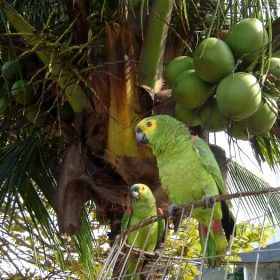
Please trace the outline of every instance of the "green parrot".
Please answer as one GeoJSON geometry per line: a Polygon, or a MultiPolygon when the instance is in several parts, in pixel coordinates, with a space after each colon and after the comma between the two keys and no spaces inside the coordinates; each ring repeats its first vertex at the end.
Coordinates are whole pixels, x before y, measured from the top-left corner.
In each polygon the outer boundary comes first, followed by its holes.
{"type": "MultiPolygon", "coordinates": [[[[147,220],[153,216],[159,215],[163,213],[162,209],[156,207],[156,201],[154,196],[152,192],[149,187],[144,184],[137,183],[131,186],[130,190],[132,199],[132,203],[131,208],[129,208],[124,212],[121,223],[121,229],[122,231],[143,221],[147,220]]],[[[163,236],[165,228],[165,222],[162,218],[162,220],[156,222],[151,225],[147,225],[129,233],[126,243],[131,246],[135,248],[139,248],[145,251],[150,252],[154,251],[161,240],[163,236]]],[[[137,255],[134,259],[132,253],[127,262],[128,268],[127,274],[132,274],[139,273],[143,265],[143,259],[137,265],[138,261],[137,255]]],[[[141,279],[139,275],[123,278],[126,279],[141,279]]]]}
{"type": "Polygon", "coordinates": [[[209,237],[206,249],[206,255],[208,257],[208,264],[213,268],[220,264],[220,258],[215,258],[216,255],[221,255],[226,253],[226,239],[229,240],[234,228],[234,218],[230,210],[229,203],[224,201],[216,203],[214,210],[212,222],[211,216],[213,204],[210,203],[210,197],[212,196],[226,193],[226,188],[219,167],[213,154],[206,142],[198,137],[191,135],[188,129],[184,124],[169,116],[165,115],[158,115],[146,118],[139,122],[136,127],[136,140],[142,144],[148,144],[156,158],[160,178],[163,189],[166,191],[171,201],[176,205],[169,206],[169,212],[171,216],[177,205],[181,205],[188,202],[199,200],[203,200],[206,207],[197,208],[193,210],[193,216],[199,223],[199,229],[200,241],[203,251],[206,239],[208,227],[210,226],[209,237]]]}

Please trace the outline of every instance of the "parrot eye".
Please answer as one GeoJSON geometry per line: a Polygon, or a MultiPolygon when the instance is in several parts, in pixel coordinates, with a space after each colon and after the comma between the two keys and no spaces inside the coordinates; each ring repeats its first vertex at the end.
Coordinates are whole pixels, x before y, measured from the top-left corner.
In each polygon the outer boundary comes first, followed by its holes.
{"type": "Polygon", "coordinates": [[[151,127],[152,126],[152,122],[150,121],[148,121],[146,125],[147,127],[151,127]]]}
{"type": "Polygon", "coordinates": [[[144,185],[142,188],[143,192],[145,189],[144,185]]]}

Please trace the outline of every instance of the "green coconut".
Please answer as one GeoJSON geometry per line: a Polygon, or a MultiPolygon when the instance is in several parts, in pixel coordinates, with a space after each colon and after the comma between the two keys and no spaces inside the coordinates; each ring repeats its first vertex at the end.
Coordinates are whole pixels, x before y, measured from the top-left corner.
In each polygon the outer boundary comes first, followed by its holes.
{"type": "Polygon", "coordinates": [[[267,77],[264,84],[266,86],[264,87],[266,92],[269,93],[270,96],[276,101],[278,101],[280,96],[280,90],[276,87],[275,82],[271,81],[274,80],[275,80],[275,78],[270,76],[271,77],[267,77]]]}
{"type": "Polygon", "coordinates": [[[276,50],[276,51],[272,53],[272,57],[276,57],[279,58],[280,56],[280,49],[278,50],[276,50]]]}
{"type": "Polygon", "coordinates": [[[263,93],[263,97],[261,101],[260,105],[256,112],[244,121],[240,123],[242,127],[247,129],[250,133],[250,134],[257,135],[263,135],[270,131],[271,128],[275,122],[276,121],[278,112],[277,103],[269,94],[265,93],[263,93]]]}
{"type": "Polygon", "coordinates": [[[205,99],[213,86],[213,85],[204,81],[197,76],[195,70],[187,70],[178,75],[174,80],[172,84],[172,90],[171,94],[175,101],[185,108],[198,108],[202,103],[205,99]]]}
{"type": "Polygon", "coordinates": [[[19,62],[18,61],[16,62],[13,60],[9,60],[11,61],[8,61],[2,65],[2,76],[7,85],[11,85],[18,79],[22,78],[22,74],[24,69],[23,65],[19,62]]]}
{"type": "Polygon", "coordinates": [[[228,32],[225,42],[227,43],[231,50],[235,58],[239,59],[242,56],[246,54],[243,59],[250,61],[253,61],[258,58],[262,51],[264,46],[268,43],[268,35],[266,30],[261,21],[255,18],[246,18],[231,27],[228,32]]]}
{"type": "Polygon", "coordinates": [[[239,121],[249,117],[256,112],[260,104],[261,100],[261,91],[260,86],[255,76],[244,72],[238,72],[229,75],[219,82],[216,91],[216,98],[218,106],[221,112],[227,117],[235,121],[239,121]]]}
{"type": "Polygon", "coordinates": [[[254,135],[251,134],[247,131],[249,130],[244,129],[240,124],[240,122],[234,122],[231,126],[227,131],[228,134],[232,137],[236,138],[238,140],[247,141],[251,139],[254,135]]]}
{"type": "Polygon", "coordinates": [[[219,82],[223,78],[229,74],[232,73],[235,67],[235,62],[234,57],[230,49],[226,43],[222,40],[215,38],[210,37],[202,41],[197,47],[194,52],[193,59],[193,66],[195,70],[197,75],[203,80],[207,82],[214,83],[219,82]]]}
{"type": "Polygon", "coordinates": [[[70,122],[73,121],[74,117],[74,112],[70,104],[66,102],[64,102],[62,106],[59,109],[59,111],[60,119],[66,121],[66,122],[70,122]]]}
{"type": "Polygon", "coordinates": [[[33,88],[30,86],[26,86],[29,81],[24,79],[16,81],[14,84],[13,84],[11,89],[11,93],[17,103],[24,105],[28,104],[33,100],[34,96],[33,88]]]}
{"type": "Polygon", "coordinates": [[[16,113],[21,107],[21,105],[20,105],[12,99],[9,99],[8,95],[4,95],[0,100],[0,115],[11,118],[12,117],[14,117],[16,113]]]}
{"type": "Polygon", "coordinates": [[[26,119],[30,122],[31,122],[37,126],[40,126],[45,123],[47,115],[47,107],[43,104],[42,104],[39,106],[28,108],[27,109],[26,119]]]}
{"type": "Polygon", "coordinates": [[[176,119],[188,125],[192,126],[196,126],[200,124],[201,124],[199,113],[197,113],[197,108],[192,109],[186,108],[177,103],[176,103],[174,111],[174,115],[176,119]]]}
{"type": "MultiPolygon", "coordinates": [[[[267,62],[265,65],[264,69],[265,73],[268,69],[267,77],[269,80],[279,92],[280,88],[280,58],[276,57],[271,57],[267,62]]],[[[273,90],[274,89],[270,90],[273,91],[273,90]]]]}
{"type": "Polygon", "coordinates": [[[163,77],[166,83],[170,86],[171,86],[174,79],[185,70],[193,69],[193,60],[191,57],[185,56],[180,56],[173,59],[173,60],[168,63],[163,73],[163,77]]]}
{"type": "Polygon", "coordinates": [[[222,114],[219,108],[217,103],[216,98],[212,98],[201,108],[200,112],[200,116],[201,122],[203,126],[207,131],[212,132],[217,132],[226,130],[229,126],[231,122],[229,120],[226,116],[222,114]]]}

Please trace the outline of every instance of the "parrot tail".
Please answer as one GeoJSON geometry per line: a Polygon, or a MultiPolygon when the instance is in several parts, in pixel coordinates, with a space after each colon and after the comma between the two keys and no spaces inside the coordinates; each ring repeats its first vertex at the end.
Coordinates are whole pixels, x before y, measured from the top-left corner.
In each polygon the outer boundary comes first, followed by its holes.
{"type": "MultiPolygon", "coordinates": [[[[218,258],[214,257],[217,255],[221,255],[225,254],[226,250],[226,244],[224,232],[222,226],[222,224],[220,220],[214,220],[212,224],[212,227],[210,231],[206,249],[206,257],[210,257],[213,256],[213,258],[209,258],[208,261],[209,267],[215,268],[215,267],[220,265],[221,259],[222,258],[218,258]]],[[[205,244],[207,235],[207,231],[208,231],[205,225],[200,223],[199,226],[199,231],[200,241],[203,251],[205,244]]]]}

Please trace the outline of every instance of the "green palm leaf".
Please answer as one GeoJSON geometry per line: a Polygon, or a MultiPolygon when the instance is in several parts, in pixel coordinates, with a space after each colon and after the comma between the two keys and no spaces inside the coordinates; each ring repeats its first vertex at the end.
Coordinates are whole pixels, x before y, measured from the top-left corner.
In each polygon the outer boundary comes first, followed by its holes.
{"type": "MultiPolygon", "coordinates": [[[[68,249],[71,240],[79,259],[83,266],[80,277],[94,279],[97,272],[95,261],[100,256],[92,250],[98,246],[92,227],[89,214],[92,209],[85,207],[82,219],[82,226],[76,235],[71,238],[61,236],[57,229],[56,220],[53,209],[54,203],[54,192],[57,185],[58,172],[62,157],[62,153],[65,148],[64,143],[55,145],[51,134],[55,127],[35,127],[29,124],[25,126],[17,116],[9,119],[0,116],[0,204],[2,224],[6,234],[12,236],[14,226],[20,223],[22,228],[29,232],[31,238],[36,235],[46,252],[51,248],[54,257],[63,269],[75,270],[75,260],[70,258],[71,253],[68,249]]],[[[6,35],[0,37],[2,62],[12,58],[16,59],[26,51],[30,50],[34,46],[26,44],[25,49],[20,50],[21,44],[19,38],[24,41],[28,32],[35,38],[44,41],[39,51],[46,50],[57,55],[62,45],[66,43],[68,50],[64,53],[71,55],[74,50],[74,58],[68,58],[60,53],[56,58],[63,66],[60,70],[68,70],[69,80],[82,60],[76,56],[85,49],[83,45],[74,46],[74,33],[71,27],[67,26],[68,17],[66,1],[23,0],[1,1],[0,6],[1,33],[6,35]],[[10,13],[10,21],[3,8],[11,5],[18,13],[10,12],[17,18],[15,27],[10,13]],[[8,36],[9,32],[15,33],[20,31],[22,36],[8,36]],[[57,31],[61,26],[63,31],[57,31]],[[52,44],[57,41],[56,45],[52,44]]],[[[159,50],[147,46],[148,52],[142,52],[147,56],[154,52],[167,57],[179,53],[183,46],[191,53],[194,46],[203,36],[217,36],[222,29],[228,29],[231,24],[235,23],[242,18],[251,17],[257,17],[263,20],[271,33],[271,21],[275,20],[279,11],[279,1],[275,1],[263,2],[256,0],[250,0],[245,3],[240,1],[197,1],[175,0],[175,7],[172,11],[170,29],[166,30],[170,43],[175,38],[180,38],[177,46],[169,45],[167,49],[162,45],[158,46],[159,50]],[[209,22],[209,15],[213,17],[209,22]],[[189,38],[185,42],[182,38],[189,38]]],[[[280,201],[279,195],[267,195],[251,196],[232,200],[236,208],[241,202],[239,211],[247,214],[249,218],[262,217],[266,212],[270,223],[280,223],[279,205],[280,201]]],[[[90,2],[90,16],[86,17],[86,21],[90,20],[90,26],[94,36],[99,33],[101,39],[105,41],[105,34],[100,31],[104,29],[104,17],[109,22],[122,22],[127,19],[117,11],[122,10],[125,1],[113,1],[98,0],[90,2]],[[116,3],[114,8],[110,7],[112,1],[116,3]]],[[[228,160],[228,187],[230,193],[261,190],[270,187],[266,182],[232,160],[228,160]]],[[[255,137],[251,141],[251,146],[258,163],[265,161],[278,173],[280,156],[279,139],[270,132],[268,135],[255,137]]],[[[140,0],[128,2],[140,4],[140,15],[141,35],[145,28],[143,15],[147,5],[151,5],[151,1],[140,0]]],[[[97,124],[84,138],[84,142],[90,143],[98,140],[91,136],[98,128],[97,124]]],[[[152,69],[157,71],[162,65],[161,61],[159,64],[145,65],[143,74],[152,69]]],[[[104,151],[92,149],[89,160],[96,155],[101,162],[104,151]]],[[[94,45],[100,44],[86,37],[86,50],[94,49],[94,45]]],[[[93,96],[88,95],[90,100],[104,96],[99,91],[93,96]]],[[[55,72],[51,81],[59,81],[58,77],[63,78],[55,72]]],[[[48,71],[43,78],[50,83],[50,75],[48,71]]],[[[94,67],[96,62],[89,55],[87,58],[94,67]]],[[[150,32],[152,40],[156,32],[151,28],[150,32]]],[[[70,123],[70,127],[75,128],[76,123],[70,123]]],[[[166,28],[164,20],[159,24],[166,28]]],[[[82,73],[88,73],[88,69],[84,68],[82,73]]],[[[143,113],[147,113],[147,108],[142,108],[143,113]]],[[[138,42],[140,53],[142,42],[138,42]]],[[[48,69],[41,66],[42,72],[48,69]]],[[[2,89],[3,83],[0,77],[0,84],[2,89]]],[[[158,17],[155,10],[152,15],[158,17]]],[[[94,112],[98,116],[101,110],[94,112]]],[[[104,92],[109,89],[106,84],[104,92]]],[[[33,70],[38,74],[40,69],[33,70]]],[[[37,266],[40,265],[38,256],[37,266]]],[[[27,54],[23,59],[28,59],[27,54]]],[[[161,4],[161,0],[155,2],[161,4]]],[[[62,88],[64,84],[60,80],[62,88]]]]}
{"type": "MultiPolygon", "coordinates": [[[[57,261],[60,265],[62,269],[66,269],[65,257],[69,256],[58,231],[54,217],[54,212],[52,209],[54,201],[54,192],[56,185],[56,172],[59,162],[59,157],[52,157],[52,150],[43,145],[41,137],[34,135],[23,141],[9,144],[0,149],[0,182],[1,186],[0,193],[0,209],[4,209],[3,211],[2,224],[8,221],[10,229],[15,223],[15,219],[19,216],[14,213],[20,210],[20,215],[23,219],[26,229],[32,238],[34,229],[36,230],[40,243],[44,247],[45,242],[52,244],[51,247],[54,252],[53,255],[57,257],[57,261]]],[[[85,270],[90,275],[96,275],[94,263],[95,259],[95,255],[92,249],[96,241],[88,220],[85,216],[89,215],[84,210],[82,227],[76,237],[74,237],[74,243],[79,254],[85,270]]]]}
{"type": "MultiPolygon", "coordinates": [[[[269,195],[265,194],[244,197],[240,200],[234,199],[235,211],[237,207],[240,202],[239,216],[242,213],[245,220],[249,219],[253,219],[257,218],[262,217],[266,214],[269,221],[273,224],[278,224],[280,221],[280,211],[279,213],[280,198],[279,194],[273,194],[269,195]]],[[[229,170],[227,182],[229,193],[243,192],[260,191],[267,188],[271,188],[271,186],[265,181],[259,177],[254,174],[250,171],[232,160],[228,160],[228,166],[229,170]]]]}
{"type": "MultiPolygon", "coordinates": [[[[35,227],[37,228],[39,233],[41,232],[38,227],[40,224],[42,231],[49,240],[58,244],[57,235],[57,231],[53,221],[50,216],[42,200],[40,191],[44,194],[51,198],[50,192],[54,191],[54,185],[52,181],[47,184],[43,184],[40,175],[43,171],[43,166],[34,164],[40,159],[39,151],[41,142],[39,137],[30,137],[24,141],[10,144],[0,149],[1,166],[0,177],[1,186],[0,195],[0,209],[5,203],[5,214],[4,219],[10,219],[9,223],[12,224],[13,220],[13,214],[16,208],[21,209],[21,212],[24,216],[24,208],[28,211],[35,227]],[[39,170],[36,176],[39,184],[37,186],[35,179],[32,178],[32,174],[37,170],[39,170]]],[[[62,252],[58,246],[56,249],[60,258],[60,262],[63,264],[62,252]]],[[[48,203],[52,203],[51,199],[48,203]]]]}

